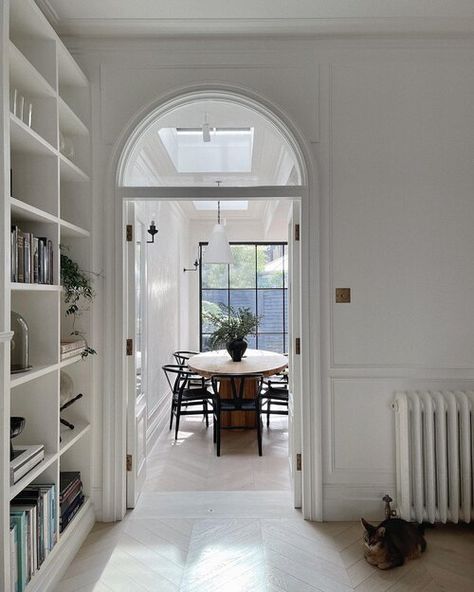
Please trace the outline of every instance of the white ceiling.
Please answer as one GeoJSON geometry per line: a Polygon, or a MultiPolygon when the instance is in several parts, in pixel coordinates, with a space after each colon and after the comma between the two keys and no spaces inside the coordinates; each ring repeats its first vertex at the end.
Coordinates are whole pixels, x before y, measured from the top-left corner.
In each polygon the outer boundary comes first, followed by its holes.
{"type": "MultiPolygon", "coordinates": [[[[217,182],[224,186],[251,186],[296,184],[297,179],[292,172],[295,164],[293,155],[288,145],[274,126],[262,116],[248,108],[223,101],[196,101],[167,114],[151,125],[139,140],[126,167],[123,184],[130,186],[216,186],[217,182]],[[210,127],[227,128],[253,128],[253,146],[250,172],[224,172],[216,171],[184,173],[177,171],[174,160],[170,156],[161,139],[159,130],[165,128],[199,128],[207,116],[210,127]]],[[[202,151],[205,152],[209,145],[201,142],[202,151]]],[[[196,155],[196,161],[202,160],[200,155],[196,155]]],[[[211,133],[211,145],[214,140],[211,133]]],[[[195,150],[200,150],[198,145],[195,150]]]]}
{"type": "Polygon", "coordinates": [[[384,33],[401,34],[472,33],[474,29],[474,0],[240,0],[236,1],[226,0],[100,0],[36,0],[61,34],[92,36],[172,35],[320,34],[379,34],[384,33]]]}
{"type": "MultiPolygon", "coordinates": [[[[248,208],[245,210],[221,209],[221,217],[223,221],[235,220],[250,221],[262,220],[265,216],[266,209],[270,204],[268,200],[252,200],[248,202],[248,208]]],[[[215,206],[213,210],[197,210],[192,201],[176,201],[186,218],[193,220],[210,221],[217,222],[217,201],[215,201],[215,206]]],[[[221,206],[223,205],[221,201],[221,206]]]]}

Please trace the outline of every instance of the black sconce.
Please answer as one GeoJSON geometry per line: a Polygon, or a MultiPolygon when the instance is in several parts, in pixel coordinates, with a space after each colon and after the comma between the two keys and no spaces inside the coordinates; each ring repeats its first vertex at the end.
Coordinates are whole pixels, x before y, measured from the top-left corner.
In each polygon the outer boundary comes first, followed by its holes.
{"type": "Polygon", "coordinates": [[[196,259],[193,265],[195,267],[191,268],[183,268],[183,272],[195,272],[197,271],[199,267],[199,263],[198,259],[196,259]]]}
{"type": "Polygon", "coordinates": [[[158,230],[156,227],[155,222],[156,221],[152,220],[150,226],[147,230],[147,232],[151,235],[152,239],[153,240],[148,240],[147,243],[152,243],[156,242],[154,240],[155,236],[158,232],[158,230]]]}

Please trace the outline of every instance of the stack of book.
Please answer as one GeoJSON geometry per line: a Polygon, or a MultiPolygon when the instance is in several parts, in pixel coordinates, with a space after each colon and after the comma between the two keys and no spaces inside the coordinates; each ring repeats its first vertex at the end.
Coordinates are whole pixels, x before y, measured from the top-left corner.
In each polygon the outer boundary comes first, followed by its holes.
{"type": "Polygon", "coordinates": [[[38,570],[57,542],[57,520],[56,509],[57,505],[56,488],[54,484],[33,484],[26,488],[11,501],[10,510],[10,529],[12,577],[11,591],[22,592],[32,577],[38,570]]]}
{"type": "Polygon", "coordinates": [[[59,498],[60,508],[60,532],[62,532],[72,520],[77,513],[84,502],[85,497],[83,490],[83,485],[81,479],[80,472],[76,471],[70,472],[60,472],[60,494],[59,498]]]}
{"type": "Polygon", "coordinates": [[[11,234],[11,281],[21,283],[54,284],[53,248],[53,243],[45,237],[37,237],[30,233],[24,232],[16,225],[12,225],[11,234]]]}
{"type": "Polygon", "coordinates": [[[62,340],[60,344],[60,348],[61,360],[65,360],[79,355],[82,353],[86,346],[86,341],[81,338],[74,340],[62,340]]]}
{"type": "Polygon", "coordinates": [[[13,458],[10,462],[10,485],[14,485],[38,464],[44,460],[44,445],[41,444],[37,445],[13,445],[13,458]]]}

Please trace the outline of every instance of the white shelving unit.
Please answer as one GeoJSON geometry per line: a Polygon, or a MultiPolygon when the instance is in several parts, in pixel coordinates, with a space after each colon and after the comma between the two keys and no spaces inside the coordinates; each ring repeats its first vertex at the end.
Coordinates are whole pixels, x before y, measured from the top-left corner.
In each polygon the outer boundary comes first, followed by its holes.
{"type": "MultiPolygon", "coordinates": [[[[59,492],[60,471],[80,470],[87,500],[70,525],[60,536],[53,550],[26,587],[27,592],[47,592],[53,589],[62,570],[82,543],[94,522],[94,514],[90,496],[92,453],[91,423],[91,361],[78,356],[60,361],[60,340],[71,333],[70,321],[64,315],[63,293],[60,284],[60,246],[67,248],[67,254],[85,269],[91,269],[90,236],[91,199],[89,174],[91,149],[88,125],[90,118],[90,88],[86,77],[33,0],[4,0],[0,5],[0,73],[2,80],[0,131],[2,136],[0,182],[0,239],[5,256],[0,258],[0,379],[3,387],[0,408],[2,423],[0,446],[0,469],[2,473],[0,492],[0,590],[10,592],[9,508],[11,499],[33,482],[55,483],[59,492]],[[53,245],[54,281],[53,285],[10,282],[11,225],[16,225],[23,230],[50,239],[53,245]],[[15,415],[26,417],[26,428],[16,441],[20,443],[42,443],[45,447],[45,459],[19,482],[10,487],[9,468],[9,417],[15,415]],[[30,361],[32,368],[26,372],[10,375],[10,310],[15,310],[26,319],[30,332],[30,361]],[[61,415],[75,426],[73,431],[60,424],[60,372],[67,372],[73,379],[75,390],[84,396],[61,415]],[[14,88],[32,104],[32,127],[11,112],[11,92],[14,88]],[[68,154],[61,154],[63,136],[68,140],[68,154]]],[[[89,314],[80,318],[81,329],[87,334],[90,330],[89,314]]]]}

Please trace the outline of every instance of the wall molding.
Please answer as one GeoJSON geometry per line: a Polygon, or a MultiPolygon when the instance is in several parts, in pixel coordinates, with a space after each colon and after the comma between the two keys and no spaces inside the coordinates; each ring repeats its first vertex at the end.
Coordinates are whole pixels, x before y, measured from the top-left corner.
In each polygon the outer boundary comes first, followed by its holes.
{"type": "Polygon", "coordinates": [[[171,395],[169,390],[159,401],[148,415],[147,422],[146,443],[147,457],[155,445],[164,428],[166,425],[169,418],[171,395]]]}
{"type": "Polygon", "coordinates": [[[378,485],[368,484],[356,485],[344,483],[339,483],[336,485],[325,485],[323,494],[324,514],[325,520],[330,521],[358,521],[362,516],[369,520],[376,520],[380,521],[384,519],[384,505],[382,499],[384,495],[388,493],[395,500],[395,483],[388,483],[384,485],[378,485]]]}

